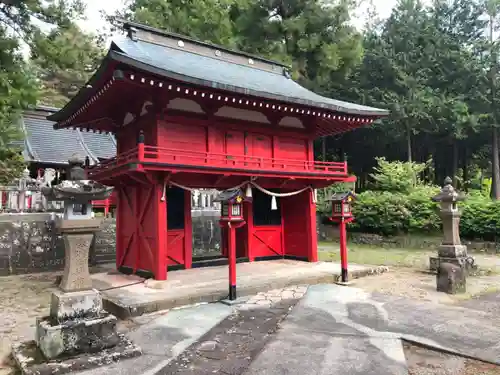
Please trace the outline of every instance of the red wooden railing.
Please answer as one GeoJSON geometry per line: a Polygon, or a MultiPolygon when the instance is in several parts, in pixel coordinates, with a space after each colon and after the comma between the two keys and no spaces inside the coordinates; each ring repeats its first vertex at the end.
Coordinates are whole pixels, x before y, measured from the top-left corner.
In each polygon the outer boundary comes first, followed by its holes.
{"type": "Polygon", "coordinates": [[[114,158],[106,160],[89,170],[90,175],[125,165],[131,163],[155,162],[176,165],[205,166],[217,168],[228,168],[238,170],[253,170],[291,172],[305,172],[332,175],[347,175],[347,163],[343,162],[333,162],[311,161],[258,157],[243,155],[226,154],[166,148],[153,146],[139,145],[140,146],[121,154],[114,158]]]}

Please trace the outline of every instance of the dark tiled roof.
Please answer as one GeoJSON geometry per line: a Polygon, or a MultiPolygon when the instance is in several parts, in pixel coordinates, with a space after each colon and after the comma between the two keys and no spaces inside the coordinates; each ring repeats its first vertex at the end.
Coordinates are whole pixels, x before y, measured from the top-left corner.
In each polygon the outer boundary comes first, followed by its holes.
{"type": "Polygon", "coordinates": [[[28,161],[35,161],[43,163],[60,164],[67,164],[68,159],[75,153],[85,156],[89,156],[91,163],[95,163],[98,158],[109,158],[115,156],[116,152],[116,144],[113,136],[107,134],[91,133],[83,132],[79,130],[65,129],[56,130],[53,128],[54,122],[46,120],[46,116],[57,111],[58,109],[46,107],[37,107],[36,109],[25,112],[21,118],[21,124],[25,133],[24,154],[28,161]]]}
{"type": "Polygon", "coordinates": [[[135,41],[128,38],[114,41],[112,58],[167,77],[181,80],[186,82],[270,99],[328,109],[350,114],[386,116],[388,112],[386,110],[350,103],[321,96],[307,89],[285,75],[282,68],[275,72],[263,70],[185,51],[139,40],[135,41]]]}
{"type": "MultiPolygon", "coordinates": [[[[94,89],[98,91],[100,77],[108,69],[108,65],[115,66],[114,62],[163,77],[196,85],[293,104],[297,104],[320,109],[356,115],[382,117],[389,115],[387,110],[347,102],[324,97],[313,92],[298,84],[290,78],[286,67],[282,64],[193,40],[187,37],[165,32],[142,25],[125,22],[124,28],[129,31],[129,36],[114,40],[108,53],[101,66],[88,83],[89,88],[97,84],[94,89]]],[[[50,119],[60,122],[72,115],[94,92],[83,87],[75,98],[50,119]]]]}

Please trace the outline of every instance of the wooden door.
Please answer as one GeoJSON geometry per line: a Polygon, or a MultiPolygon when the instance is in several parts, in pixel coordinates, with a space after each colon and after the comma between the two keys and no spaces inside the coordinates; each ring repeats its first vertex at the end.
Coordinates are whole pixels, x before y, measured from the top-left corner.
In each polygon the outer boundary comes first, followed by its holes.
{"type": "Polygon", "coordinates": [[[225,149],[227,164],[231,166],[239,166],[243,165],[244,161],[245,149],[245,137],[243,132],[239,131],[227,131],[225,134],[225,149]]]}

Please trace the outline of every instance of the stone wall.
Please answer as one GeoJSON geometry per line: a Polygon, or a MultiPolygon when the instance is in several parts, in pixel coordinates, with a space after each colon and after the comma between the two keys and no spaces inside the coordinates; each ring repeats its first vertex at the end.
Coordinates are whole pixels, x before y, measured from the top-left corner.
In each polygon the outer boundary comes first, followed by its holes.
{"type": "MultiPolygon", "coordinates": [[[[56,270],[62,269],[64,264],[64,244],[61,236],[56,234],[54,228],[54,221],[55,215],[51,213],[27,213],[25,214],[0,214],[0,276],[56,270]]],[[[96,264],[114,261],[115,243],[115,224],[114,219],[105,219],[102,225],[102,231],[95,235],[90,254],[90,264],[96,264]]]]}
{"type": "MultiPolygon", "coordinates": [[[[58,270],[62,269],[64,265],[64,245],[61,236],[56,234],[54,228],[55,213],[31,213],[17,214],[0,214],[0,276],[58,270]]],[[[220,232],[218,212],[207,210],[209,211],[193,211],[193,256],[215,255],[220,254],[220,232]]],[[[109,218],[102,221],[101,231],[94,236],[89,255],[89,264],[94,265],[115,261],[115,238],[116,224],[115,219],[109,218]]]]}
{"type": "MultiPolygon", "coordinates": [[[[355,244],[377,246],[388,248],[397,248],[424,249],[433,250],[438,248],[442,241],[442,236],[401,235],[401,236],[386,237],[376,234],[348,232],[348,242],[355,244]]],[[[496,253],[500,253],[500,242],[490,242],[477,240],[473,241],[462,239],[462,244],[467,245],[469,251],[496,253]]],[[[319,224],[318,229],[318,241],[338,241],[339,237],[338,227],[327,226],[319,224]]]]}
{"type": "MultiPolygon", "coordinates": [[[[54,233],[54,214],[48,213],[33,213],[31,214],[0,214],[0,276],[38,272],[63,269],[64,261],[64,251],[62,238],[54,233]]],[[[193,211],[193,257],[220,254],[220,230],[217,213],[213,211],[193,211]]],[[[407,236],[386,238],[378,235],[359,233],[348,233],[349,241],[353,243],[389,247],[435,249],[441,242],[441,237],[429,237],[407,236]]],[[[116,225],[114,219],[104,219],[102,226],[102,230],[95,235],[90,251],[89,261],[91,265],[115,262],[115,233],[116,225]]],[[[338,241],[338,228],[321,224],[318,217],[318,241],[338,241]]],[[[472,250],[495,252],[500,252],[500,244],[481,242],[464,242],[472,250]]]]}

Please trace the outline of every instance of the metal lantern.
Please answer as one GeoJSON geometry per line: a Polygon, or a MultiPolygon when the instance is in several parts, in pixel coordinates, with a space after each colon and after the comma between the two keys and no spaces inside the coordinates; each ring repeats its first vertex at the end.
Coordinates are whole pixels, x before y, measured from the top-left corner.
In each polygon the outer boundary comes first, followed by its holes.
{"type": "Polygon", "coordinates": [[[331,220],[337,222],[349,220],[353,219],[352,208],[352,204],[356,198],[355,194],[350,191],[348,192],[336,193],[332,196],[330,200],[332,203],[332,213],[331,220]]]}
{"type": "Polygon", "coordinates": [[[221,202],[221,220],[233,222],[234,221],[244,221],[243,210],[243,203],[246,201],[251,201],[251,198],[245,196],[240,189],[232,189],[221,192],[215,200],[217,202],[221,202]]]}

